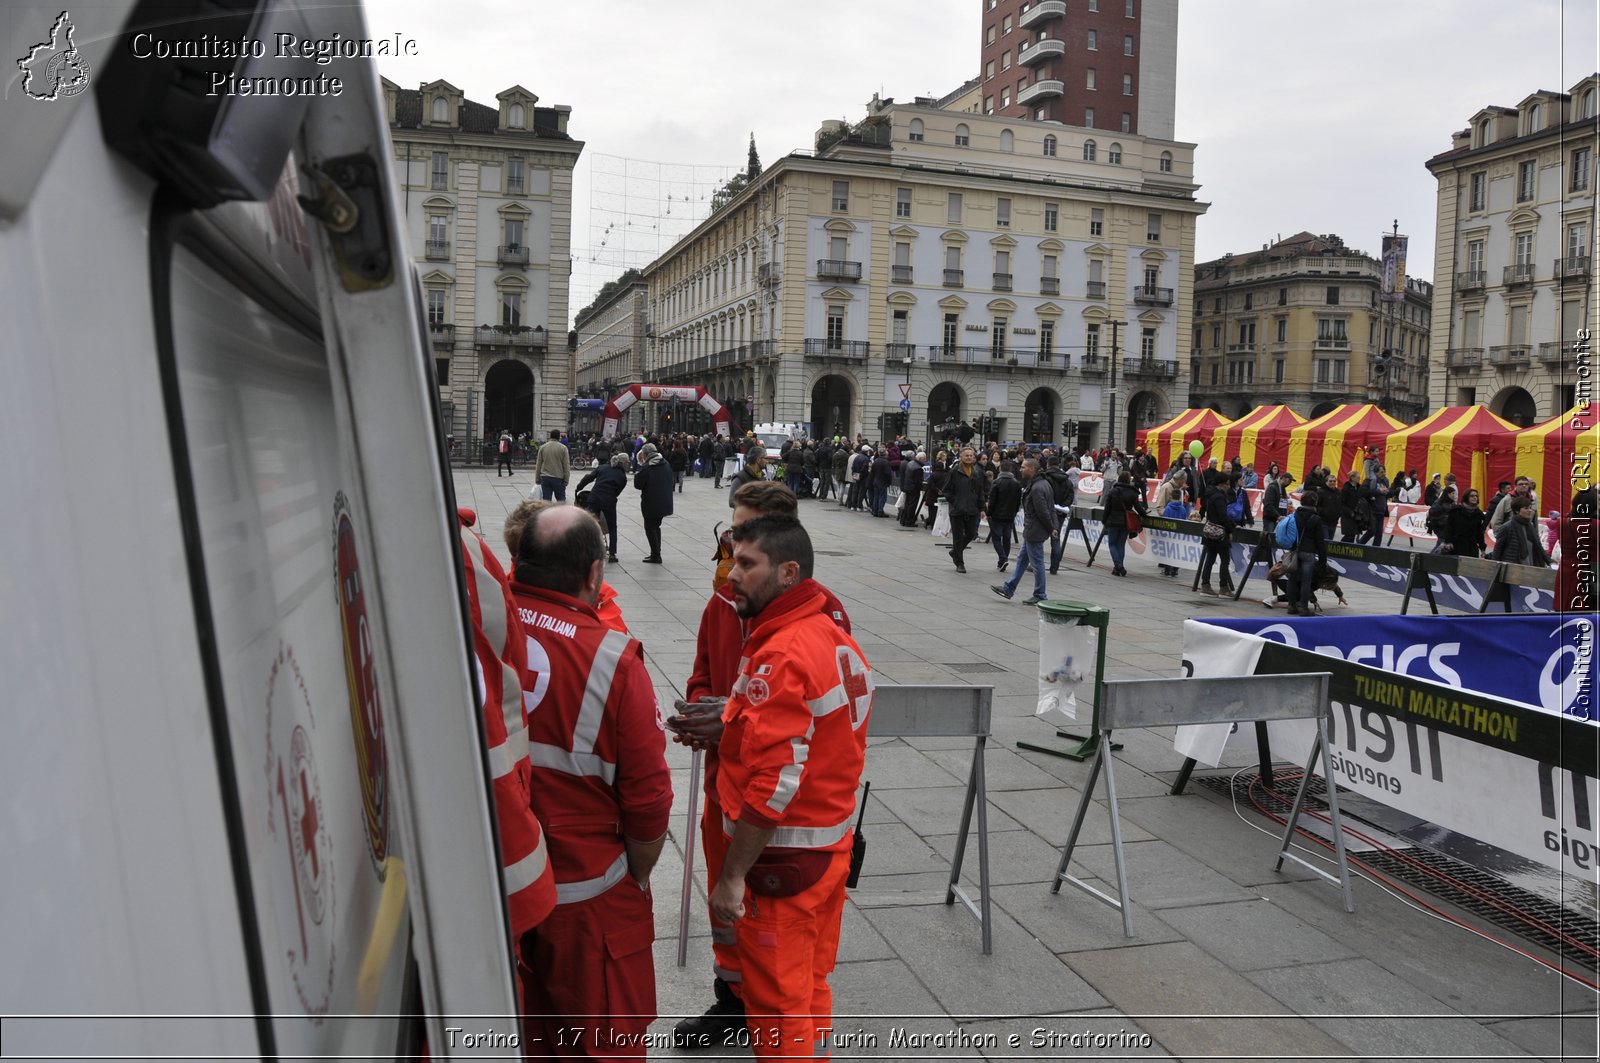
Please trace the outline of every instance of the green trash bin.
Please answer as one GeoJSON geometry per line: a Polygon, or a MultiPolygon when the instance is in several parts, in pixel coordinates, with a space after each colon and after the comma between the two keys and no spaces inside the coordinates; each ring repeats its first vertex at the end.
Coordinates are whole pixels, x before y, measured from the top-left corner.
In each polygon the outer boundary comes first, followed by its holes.
{"type": "MultiPolygon", "coordinates": [[[[1101,686],[1104,676],[1106,640],[1108,634],[1110,613],[1106,607],[1071,600],[1047,600],[1037,605],[1043,626],[1074,626],[1094,629],[1096,637],[1095,668],[1092,683],[1092,715],[1088,723],[1088,734],[1079,734],[1059,729],[1056,736],[1078,742],[1077,748],[1064,750],[1022,741],[1017,742],[1019,748],[1081,761],[1095,754],[1098,748],[1099,717],[1101,704],[1101,686]]],[[[1054,659],[1061,654],[1052,651],[1050,660],[1046,660],[1045,631],[1041,627],[1040,670],[1041,681],[1065,663],[1054,659]]]]}

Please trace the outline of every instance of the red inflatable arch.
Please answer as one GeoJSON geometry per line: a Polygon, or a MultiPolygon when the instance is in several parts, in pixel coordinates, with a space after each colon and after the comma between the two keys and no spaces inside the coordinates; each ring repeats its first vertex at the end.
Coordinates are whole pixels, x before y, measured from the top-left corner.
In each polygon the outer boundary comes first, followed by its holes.
{"type": "Polygon", "coordinates": [[[731,418],[726,408],[703,387],[679,385],[670,386],[636,383],[627,386],[606,404],[603,415],[602,435],[608,440],[616,434],[622,413],[639,401],[659,402],[675,400],[697,404],[711,414],[717,434],[731,436],[731,418]]]}

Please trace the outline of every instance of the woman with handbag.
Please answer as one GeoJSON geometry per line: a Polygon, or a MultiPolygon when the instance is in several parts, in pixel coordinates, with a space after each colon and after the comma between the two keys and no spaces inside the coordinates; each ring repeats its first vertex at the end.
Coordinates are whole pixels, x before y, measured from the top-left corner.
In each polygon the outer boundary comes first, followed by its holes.
{"type": "Polygon", "coordinates": [[[1217,561],[1221,560],[1220,572],[1221,594],[1231,596],[1234,590],[1231,568],[1231,533],[1236,523],[1227,511],[1234,492],[1240,490],[1239,483],[1242,477],[1234,472],[1227,481],[1220,482],[1206,494],[1203,506],[1202,553],[1199,592],[1209,596],[1219,596],[1219,592],[1211,586],[1211,575],[1217,561]]]}
{"type": "Polygon", "coordinates": [[[1106,495],[1104,522],[1110,555],[1113,561],[1113,575],[1125,578],[1128,574],[1124,565],[1126,544],[1129,537],[1142,531],[1142,518],[1147,512],[1145,503],[1138,496],[1131,471],[1122,470],[1106,495]]]}

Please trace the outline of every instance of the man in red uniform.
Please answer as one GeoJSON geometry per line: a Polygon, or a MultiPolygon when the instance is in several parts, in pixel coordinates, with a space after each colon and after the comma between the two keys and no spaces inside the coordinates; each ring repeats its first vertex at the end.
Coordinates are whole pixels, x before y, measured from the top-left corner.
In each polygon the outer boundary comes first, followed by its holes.
{"type": "MultiPolygon", "coordinates": [[[[472,628],[476,690],[484,698],[479,707],[488,744],[497,824],[513,942],[520,952],[521,937],[549,915],[556,904],[556,885],[543,834],[530,802],[531,769],[522,706],[521,676],[526,666],[525,641],[507,591],[505,574],[486,543],[471,527],[476,518],[468,509],[458,512],[459,539],[472,628]]],[[[525,978],[519,978],[519,990],[526,996],[525,978]]]]}
{"type": "Polygon", "coordinates": [[[750,1042],[757,1057],[827,1057],[833,1004],[827,980],[835,964],[873,690],[873,676],[857,644],[826,614],[822,589],[812,580],[813,550],[805,529],[793,518],[766,516],[735,526],[735,565],[729,580],[740,616],[753,621],[740,670],[723,715],[718,790],[728,847],[709,901],[718,920],[735,924],[750,1042]]]}
{"type": "MultiPolygon", "coordinates": [[[[526,499],[511,510],[504,521],[502,534],[510,557],[514,560],[518,553],[522,531],[531,514],[537,510],[557,503],[526,499]]],[[[605,626],[625,635],[629,634],[618,600],[618,593],[612,585],[603,581],[595,607],[600,619],[605,626]]]]}
{"type": "MultiPolygon", "coordinates": [[[[669,720],[675,740],[705,750],[705,798],[700,832],[708,884],[714,884],[720,874],[727,841],[722,829],[722,807],[717,797],[718,743],[722,728],[721,711],[738,675],[749,623],[738,614],[733,588],[724,582],[708,600],[699,625],[694,669],[686,685],[686,699],[677,706],[680,714],[669,720]]],[[[711,915],[715,1000],[704,1014],[679,1021],[674,1030],[675,1047],[688,1050],[725,1048],[730,1034],[745,1035],[745,1010],[741,995],[741,976],[734,926],[711,915]]],[[[792,491],[778,482],[757,480],[735,489],[734,526],[767,514],[797,518],[797,501],[792,491]]],[[[825,597],[824,610],[846,634],[851,631],[849,619],[837,598],[821,584],[815,584],[825,597]]]]}
{"type": "Polygon", "coordinates": [[[524,940],[524,956],[541,976],[528,993],[524,1051],[532,1055],[582,1056],[599,1059],[639,1059],[645,1056],[644,1032],[655,1016],[654,929],[648,878],[664,843],[671,800],[662,719],[638,641],[604,626],[595,609],[603,583],[604,545],[598,523],[584,510],[563,503],[534,511],[523,528],[511,585],[528,652],[523,697],[533,771],[532,806],[546,825],[558,899],[554,912],[524,940]]]}

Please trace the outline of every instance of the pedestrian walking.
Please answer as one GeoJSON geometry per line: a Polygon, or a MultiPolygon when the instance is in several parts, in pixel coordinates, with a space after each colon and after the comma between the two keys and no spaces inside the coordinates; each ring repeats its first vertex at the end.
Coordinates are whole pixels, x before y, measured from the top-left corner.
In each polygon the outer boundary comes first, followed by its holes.
{"type": "Polygon", "coordinates": [[[1008,600],[1012,598],[1024,574],[1031,568],[1034,574],[1033,595],[1026,601],[1036,605],[1046,599],[1046,574],[1044,544],[1060,537],[1060,520],[1055,508],[1053,491],[1047,480],[1040,474],[1037,461],[1030,458],[1022,463],[1024,490],[1022,507],[1024,526],[1018,555],[1012,575],[1001,585],[990,586],[993,592],[1008,600]]]}
{"type": "Polygon", "coordinates": [[[971,446],[964,446],[961,451],[959,464],[946,475],[943,490],[954,542],[951,548],[951,557],[957,572],[965,574],[964,556],[966,547],[976,538],[979,521],[987,509],[988,485],[976,464],[976,451],[971,446]]]}
{"type": "Polygon", "coordinates": [[[539,447],[535,459],[534,476],[543,500],[565,501],[567,485],[571,469],[570,451],[560,440],[560,430],[552,429],[546,442],[539,447]]]}
{"type": "Polygon", "coordinates": [[[1113,564],[1113,575],[1123,577],[1128,575],[1125,565],[1125,546],[1132,532],[1130,525],[1140,523],[1147,510],[1145,502],[1140,498],[1131,471],[1125,470],[1119,474],[1118,481],[1107,490],[1104,505],[1104,519],[1108,546],[1113,564]]]}
{"type": "Polygon", "coordinates": [[[990,539],[998,559],[997,571],[1004,571],[1010,560],[1010,553],[1015,530],[1014,522],[1021,509],[1023,498],[1023,483],[1017,479],[1012,462],[1004,461],[1000,465],[1000,470],[990,488],[988,511],[990,539]]]}

